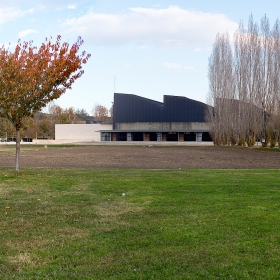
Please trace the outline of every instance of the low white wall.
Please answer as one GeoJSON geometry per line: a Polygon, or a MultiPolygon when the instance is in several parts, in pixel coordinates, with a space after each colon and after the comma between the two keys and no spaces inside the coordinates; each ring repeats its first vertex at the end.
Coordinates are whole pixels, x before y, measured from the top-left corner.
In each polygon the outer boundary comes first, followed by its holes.
{"type": "Polygon", "coordinates": [[[56,142],[60,141],[65,143],[66,141],[71,142],[86,142],[91,141],[100,142],[101,140],[101,135],[99,131],[102,130],[112,130],[112,124],[56,124],[55,127],[55,138],[56,142]]]}
{"type": "Polygon", "coordinates": [[[27,143],[42,145],[60,144],[81,143],[92,143],[95,141],[89,140],[83,140],[71,139],[57,140],[49,139],[33,139],[33,141],[31,142],[21,142],[21,144],[29,144],[27,143]]]}

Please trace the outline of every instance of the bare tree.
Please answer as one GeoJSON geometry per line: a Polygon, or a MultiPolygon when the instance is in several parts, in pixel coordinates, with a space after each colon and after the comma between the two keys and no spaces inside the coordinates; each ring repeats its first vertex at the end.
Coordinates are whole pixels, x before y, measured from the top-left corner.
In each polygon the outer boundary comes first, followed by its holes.
{"type": "Polygon", "coordinates": [[[207,120],[209,121],[214,143],[218,145],[225,144],[235,145],[234,144],[253,146],[258,137],[265,147],[270,142],[273,147],[279,136],[280,124],[279,118],[280,112],[279,108],[280,72],[280,34],[279,21],[277,20],[271,30],[268,18],[265,16],[261,19],[260,26],[254,22],[252,15],[250,15],[247,28],[241,22],[238,29],[234,35],[234,52],[232,52],[230,42],[227,34],[217,35],[209,61],[209,89],[208,104],[215,107],[207,113],[207,120]]]}
{"type": "Polygon", "coordinates": [[[246,144],[251,147],[255,141],[256,133],[258,130],[260,120],[258,115],[257,115],[260,110],[256,111],[253,105],[257,97],[256,95],[258,90],[260,70],[261,43],[259,37],[259,27],[254,23],[252,14],[249,19],[248,25],[246,29],[241,21],[237,31],[234,36],[234,45],[235,51],[234,55],[235,71],[236,96],[239,101],[238,114],[239,142],[241,144],[246,144]]]}
{"type": "Polygon", "coordinates": [[[228,34],[217,34],[212,54],[209,59],[209,70],[208,75],[210,84],[209,91],[209,105],[214,106],[214,109],[209,108],[207,115],[207,119],[211,126],[211,131],[214,142],[217,145],[224,144],[228,144],[230,135],[233,135],[233,124],[227,111],[231,109],[229,100],[234,100],[234,91],[232,53],[228,34]]]}

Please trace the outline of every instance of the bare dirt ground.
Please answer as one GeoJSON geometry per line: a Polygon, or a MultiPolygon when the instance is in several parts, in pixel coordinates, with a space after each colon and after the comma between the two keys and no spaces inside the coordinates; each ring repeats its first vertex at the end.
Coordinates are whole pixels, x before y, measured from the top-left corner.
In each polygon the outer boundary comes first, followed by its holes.
{"type": "MultiPolygon", "coordinates": [[[[24,151],[21,155],[20,162],[21,167],[37,167],[92,168],[129,168],[152,169],[177,169],[181,168],[218,169],[251,169],[255,168],[264,169],[276,169],[280,168],[280,152],[264,151],[246,148],[245,149],[237,148],[226,148],[210,146],[200,146],[196,147],[192,146],[131,146],[112,146],[90,145],[88,146],[79,146],[63,148],[24,151]]],[[[0,166],[14,166],[14,154],[2,154],[0,157],[0,166]]]]}

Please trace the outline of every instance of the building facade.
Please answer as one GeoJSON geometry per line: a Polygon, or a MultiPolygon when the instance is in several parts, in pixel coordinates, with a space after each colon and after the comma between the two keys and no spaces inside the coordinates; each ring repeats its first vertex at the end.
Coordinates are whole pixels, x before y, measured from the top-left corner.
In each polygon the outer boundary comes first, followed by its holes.
{"type": "Polygon", "coordinates": [[[205,120],[205,113],[208,105],[185,97],[173,96],[164,96],[163,103],[131,94],[114,93],[113,120],[113,130],[101,130],[101,141],[176,141],[180,142],[189,141],[212,141],[209,131],[208,123],[205,120]]]}
{"type": "Polygon", "coordinates": [[[56,143],[65,143],[86,142],[100,142],[101,140],[100,130],[112,130],[112,124],[92,124],[88,123],[90,124],[56,124],[55,127],[55,139],[56,143]]]}

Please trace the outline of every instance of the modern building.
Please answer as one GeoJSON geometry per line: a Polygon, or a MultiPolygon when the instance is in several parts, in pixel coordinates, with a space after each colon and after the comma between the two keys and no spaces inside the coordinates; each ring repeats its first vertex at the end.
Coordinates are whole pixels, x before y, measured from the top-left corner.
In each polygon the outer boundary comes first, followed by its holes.
{"type": "Polygon", "coordinates": [[[189,141],[212,141],[209,131],[208,123],[205,120],[205,115],[208,105],[185,97],[173,96],[164,96],[163,103],[131,94],[114,93],[113,120],[113,130],[101,130],[101,141],[176,141],[180,142],[189,141]]]}
{"type": "Polygon", "coordinates": [[[100,142],[101,140],[100,130],[112,130],[112,124],[86,123],[88,124],[56,124],[55,127],[55,143],[65,143],[86,142],[100,142]]]}

